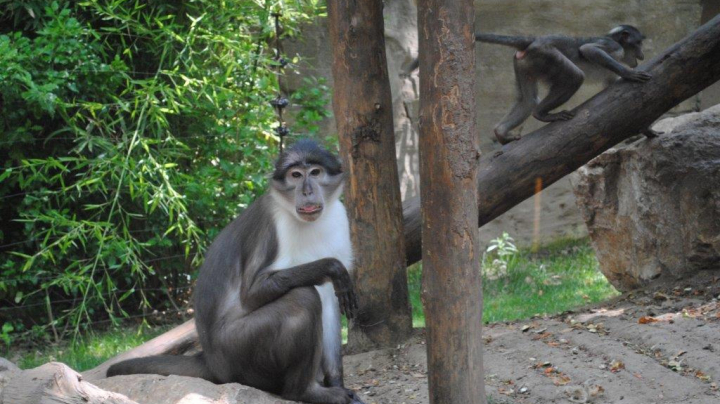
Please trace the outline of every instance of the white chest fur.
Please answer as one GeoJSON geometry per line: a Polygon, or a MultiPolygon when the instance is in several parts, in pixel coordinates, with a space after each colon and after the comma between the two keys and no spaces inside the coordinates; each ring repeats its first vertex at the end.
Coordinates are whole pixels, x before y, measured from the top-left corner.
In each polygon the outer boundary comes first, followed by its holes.
{"type": "MultiPolygon", "coordinates": [[[[275,222],[279,246],[277,257],[270,269],[280,270],[326,258],[335,258],[342,262],[348,271],[352,270],[353,256],[346,210],[343,204],[339,200],[335,201],[325,207],[323,214],[314,222],[302,222],[296,218],[289,212],[280,207],[275,213],[275,222]]],[[[335,295],[332,283],[327,282],[322,285],[315,286],[319,294],[322,306],[323,351],[323,368],[331,374],[340,374],[341,366],[341,332],[340,311],[337,299],[335,295]]]]}
{"type": "Polygon", "coordinates": [[[352,269],[353,256],[349,230],[349,225],[345,208],[341,202],[336,200],[325,207],[323,214],[315,222],[301,222],[290,213],[280,208],[275,213],[275,221],[279,246],[278,254],[271,269],[279,270],[325,258],[335,258],[341,261],[348,270],[352,269]]]}

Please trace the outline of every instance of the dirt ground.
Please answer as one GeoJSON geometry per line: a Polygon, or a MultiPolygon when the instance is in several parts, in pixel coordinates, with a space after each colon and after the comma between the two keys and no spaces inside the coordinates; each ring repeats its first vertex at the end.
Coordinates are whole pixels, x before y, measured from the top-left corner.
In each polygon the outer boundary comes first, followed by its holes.
{"type": "MultiPolygon", "coordinates": [[[[495,324],[484,328],[486,382],[490,403],[612,403],[643,404],[662,403],[705,404],[720,404],[720,272],[707,271],[690,280],[678,282],[671,286],[657,286],[651,289],[627,293],[609,302],[556,316],[506,324],[495,324]]],[[[347,386],[356,390],[367,404],[414,403],[428,403],[426,355],[424,341],[421,333],[409,343],[398,348],[346,356],[345,367],[347,386]]]]}

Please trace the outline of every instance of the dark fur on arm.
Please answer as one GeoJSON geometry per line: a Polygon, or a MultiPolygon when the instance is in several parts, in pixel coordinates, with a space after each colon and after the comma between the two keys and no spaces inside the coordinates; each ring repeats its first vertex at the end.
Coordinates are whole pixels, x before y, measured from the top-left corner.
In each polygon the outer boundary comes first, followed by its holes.
{"type": "Polygon", "coordinates": [[[332,280],[340,305],[341,310],[347,317],[352,318],[357,307],[357,299],[347,270],[341,262],[334,258],[326,258],[313,262],[279,270],[263,270],[258,273],[255,278],[241,294],[242,304],[247,310],[251,311],[264,306],[282,296],[292,289],[297,287],[321,285],[328,280],[332,280]]]}

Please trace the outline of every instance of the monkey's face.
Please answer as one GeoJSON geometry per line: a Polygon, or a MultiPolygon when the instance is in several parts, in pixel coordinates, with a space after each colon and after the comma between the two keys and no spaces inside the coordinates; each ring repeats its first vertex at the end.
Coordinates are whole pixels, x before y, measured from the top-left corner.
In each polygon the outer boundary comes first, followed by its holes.
{"type": "Polygon", "coordinates": [[[635,68],[638,64],[638,60],[642,61],[645,58],[643,50],[643,41],[646,37],[636,28],[629,25],[621,25],[610,32],[613,37],[624,49],[624,53],[623,62],[629,66],[635,68]]]}
{"type": "Polygon", "coordinates": [[[644,60],[644,54],[642,48],[642,39],[635,40],[637,41],[627,42],[624,46],[625,51],[625,56],[624,60],[628,66],[635,68],[638,64],[638,60],[644,60]]]}
{"type": "Polygon", "coordinates": [[[335,200],[339,197],[343,174],[331,175],[322,165],[312,164],[294,166],[288,169],[283,179],[273,181],[273,188],[281,198],[283,207],[292,212],[297,219],[307,222],[312,222],[320,218],[327,203],[335,200]]]}

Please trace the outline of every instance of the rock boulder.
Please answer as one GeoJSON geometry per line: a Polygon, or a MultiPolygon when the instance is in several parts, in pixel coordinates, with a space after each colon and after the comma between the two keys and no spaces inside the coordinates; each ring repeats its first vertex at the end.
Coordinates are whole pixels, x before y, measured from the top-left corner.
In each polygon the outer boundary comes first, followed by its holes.
{"type": "Polygon", "coordinates": [[[654,140],[641,139],[626,148],[611,149],[580,169],[574,179],[574,191],[599,261],[601,270],[611,283],[620,290],[627,290],[642,286],[657,278],[680,278],[701,270],[720,270],[720,105],[698,113],[692,113],[661,121],[654,128],[666,133],[654,140]]]}

